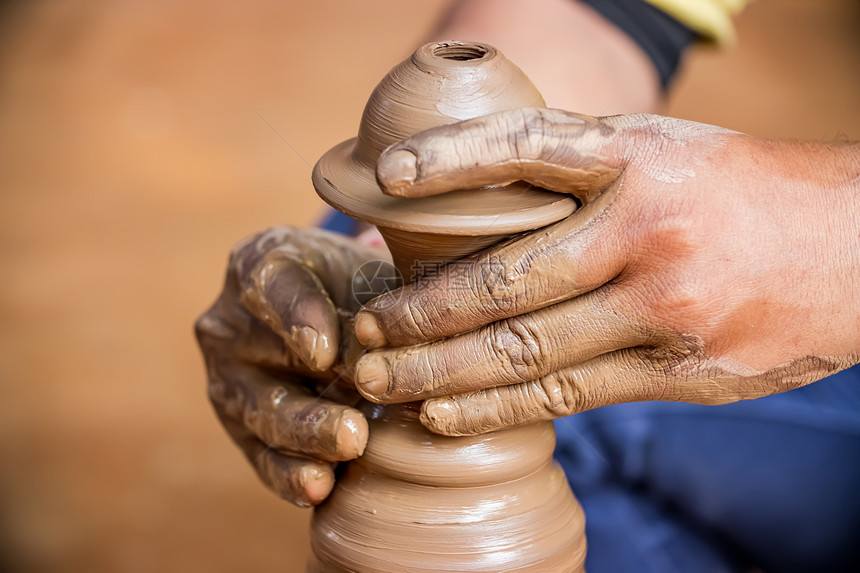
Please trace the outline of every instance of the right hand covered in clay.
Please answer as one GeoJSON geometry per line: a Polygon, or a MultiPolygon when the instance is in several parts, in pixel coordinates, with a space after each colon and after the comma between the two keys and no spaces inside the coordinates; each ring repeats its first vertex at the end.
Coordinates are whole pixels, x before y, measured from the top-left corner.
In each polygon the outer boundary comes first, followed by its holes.
{"type": "Polygon", "coordinates": [[[860,146],[768,141],[711,126],[652,115],[595,118],[557,110],[524,109],[495,114],[422,132],[388,148],[378,161],[377,178],[387,194],[415,197],[520,180],[577,197],[583,206],[567,219],[445,267],[441,272],[379,298],[355,318],[358,340],[376,350],[360,358],[355,378],[366,398],[383,403],[423,400],[422,423],[435,432],[452,435],[473,434],[566,415],[604,405],[640,400],[672,400],[714,404],[758,397],[795,388],[857,363],[860,351],[860,146]]]}
{"type": "Polygon", "coordinates": [[[207,365],[209,397],[223,425],[251,462],[264,483],[282,497],[300,506],[316,505],[326,498],[334,485],[334,463],[358,458],[366,446],[368,427],[363,414],[353,407],[361,400],[352,388],[350,363],[355,361],[351,319],[360,302],[353,293],[373,287],[367,284],[353,285],[365,275],[356,272],[364,264],[392,267],[384,260],[387,255],[341,236],[319,230],[276,227],[238,243],[230,255],[224,289],[214,304],[196,323],[196,334],[207,365]]]}

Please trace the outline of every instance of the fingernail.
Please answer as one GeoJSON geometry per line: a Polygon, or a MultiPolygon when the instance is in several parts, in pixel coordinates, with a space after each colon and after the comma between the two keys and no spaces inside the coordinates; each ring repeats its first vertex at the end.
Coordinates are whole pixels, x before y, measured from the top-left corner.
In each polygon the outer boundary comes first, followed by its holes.
{"type": "Polygon", "coordinates": [[[386,346],[388,341],[383,333],[375,316],[367,311],[360,311],[356,316],[354,323],[354,328],[356,339],[364,346],[370,349],[374,349],[386,346]]]}
{"type": "Polygon", "coordinates": [[[334,478],[333,473],[330,468],[321,464],[308,464],[300,469],[298,479],[307,501],[310,505],[317,505],[326,499],[334,486],[334,478]]]}
{"type": "Polygon", "coordinates": [[[370,353],[362,357],[357,363],[355,373],[355,379],[356,385],[359,391],[364,397],[373,402],[379,402],[381,398],[388,392],[389,386],[388,362],[380,354],[370,353]]]}
{"type": "Polygon", "coordinates": [[[354,459],[363,454],[368,438],[368,423],[364,416],[356,410],[349,409],[344,411],[340,419],[336,435],[336,451],[340,461],[346,461],[354,459]]]}
{"type": "Polygon", "coordinates": [[[377,165],[377,181],[385,194],[398,196],[405,195],[405,190],[417,179],[417,157],[413,152],[403,149],[398,149],[382,156],[377,165]]]}
{"type": "Polygon", "coordinates": [[[337,349],[334,349],[327,336],[310,327],[305,326],[298,329],[294,328],[291,334],[295,345],[294,349],[303,363],[313,370],[317,371],[321,371],[329,368],[334,361],[337,349]]]}
{"type": "Polygon", "coordinates": [[[421,423],[430,431],[439,434],[451,436],[463,435],[456,427],[457,416],[453,402],[447,399],[435,399],[426,401],[422,404],[420,418],[421,423]]]}

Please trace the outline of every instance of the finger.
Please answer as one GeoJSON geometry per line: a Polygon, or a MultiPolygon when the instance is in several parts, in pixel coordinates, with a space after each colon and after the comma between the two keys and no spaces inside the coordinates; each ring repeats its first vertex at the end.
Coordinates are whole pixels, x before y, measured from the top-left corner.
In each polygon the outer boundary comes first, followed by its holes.
{"type": "Polygon", "coordinates": [[[351,281],[357,269],[367,262],[390,260],[390,256],[385,249],[374,248],[360,243],[355,239],[320,229],[298,229],[290,227],[272,227],[241,242],[232,250],[228,271],[245,284],[252,271],[267,261],[282,259],[295,261],[310,269],[322,283],[336,306],[340,308],[351,309],[355,303],[351,287],[351,281]]]}
{"type": "Polygon", "coordinates": [[[413,401],[530,381],[611,351],[647,343],[651,337],[648,330],[639,326],[636,320],[624,316],[618,297],[609,297],[609,289],[601,289],[535,312],[504,320],[458,336],[421,346],[377,351],[366,354],[359,361],[354,376],[361,394],[373,402],[391,403],[413,401]]]}
{"type": "Polygon", "coordinates": [[[270,329],[283,338],[286,345],[305,364],[314,371],[323,371],[329,369],[337,358],[339,342],[339,321],[336,309],[325,287],[315,273],[303,264],[286,258],[274,256],[265,258],[249,272],[244,281],[241,299],[250,312],[265,323],[270,329]]]}
{"type": "Polygon", "coordinates": [[[332,464],[286,455],[270,448],[258,440],[242,426],[230,420],[222,420],[235,441],[251,463],[263,483],[282,498],[300,507],[308,507],[322,503],[334,487],[335,479],[332,464]]]}
{"type": "Polygon", "coordinates": [[[317,505],[326,499],[333,489],[335,482],[334,470],[330,464],[283,455],[269,449],[265,449],[254,458],[253,464],[258,474],[264,483],[281,497],[300,507],[308,507],[317,505]]]}
{"type": "Polygon", "coordinates": [[[700,342],[681,339],[673,345],[661,345],[626,349],[603,355],[577,366],[564,369],[539,379],[515,385],[498,387],[465,394],[428,400],[422,404],[420,420],[430,431],[449,436],[473,435],[565,416],[608,405],[640,401],[676,401],[707,405],[716,405],[752,399],[797,388],[821,378],[832,371],[833,363],[821,362],[812,370],[798,369],[798,361],[791,361],[773,369],[758,371],[732,361],[717,359],[703,360],[700,342]],[[773,385],[774,378],[780,381],[778,387],[773,385]]]}
{"type": "Polygon", "coordinates": [[[619,146],[616,129],[603,119],[557,110],[527,108],[506,111],[427,130],[394,144],[383,152],[377,164],[377,179],[383,191],[390,195],[412,197],[433,195],[454,190],[509,183],[519,179],[553,191],[571,193],[586,204],[620,175],[621,163],[618,158],[619,146]]]}
{"type": "Polygon", "coordinates": [[[355,336],[370,349],[385,346],[409,346],[465,332],[496,321],[534,311],[593,290],[617,277],[624,269],[629,251],[623,223],[613,208],[617,192],[616,187],[559,223],[524,235],[520,238],[443,267],[439,273],[374,299],[355,317],[355,336]]]}
{"type": "Polygon", "coordinates": [[[429,400],[423,403],[420,418],[423,425],[435,433],[452,436],[473,435],[570,415],[598,407],[617,403],[663,399],[670,399],[667,390],[668,374],[641,349],[629,348],[602,355],[580,365],[560,370],[542,378],[519,384],[486,389],[471,393],[429,400]]]}
{"type": "Polygon", "coordinates": [[[246,428],[257,439],[269,447],[287,452],[300,454],[323,461],[348,461],[363,454],[368,438],[368,424],[362,413],[353,408],[314,396],[301,385],[275,379],[253,368],[238,366],[228,371],[229,383],[220,373],[213,376],[209,387],[210,399],[221,417],[231,420],[246,428]]]}

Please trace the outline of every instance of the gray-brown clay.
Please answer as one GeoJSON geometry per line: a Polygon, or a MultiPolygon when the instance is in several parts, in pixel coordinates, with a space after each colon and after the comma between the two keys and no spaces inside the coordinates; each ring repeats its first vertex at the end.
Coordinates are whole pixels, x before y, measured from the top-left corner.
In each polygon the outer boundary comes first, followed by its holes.
{"type": "MultiPolygon", "coordinates": [[[[364,455],[346,467],[329,499],[315,510],[312,528],[312,572],[540,571],[581,572],[585,555],[584,516],[559,466],[552,459],[555,437],[553,425],[548,422],[475,436],[451,438],[430,433],[418,421],[419,404],[368,407],[370,437],[364,455]]],[[[569,216],[577,206],[571,198],[516,183],[497,189],[465,190],[415,200],[383,195],[374,178],[377,158],[386,147],[421,130],[499,111],[524,107],[545,107],[541,96],[524,74],[491,46],[461,41],[427,44],[389,72],[373,92],[364,111],[358,137],[334,147],[317,164],[312,177],[319,196],[339,210],[378,227],[404,277],[409,277],[417,261],[450,261],[483,249],[515,234],[544,226],[569,216]]]]}

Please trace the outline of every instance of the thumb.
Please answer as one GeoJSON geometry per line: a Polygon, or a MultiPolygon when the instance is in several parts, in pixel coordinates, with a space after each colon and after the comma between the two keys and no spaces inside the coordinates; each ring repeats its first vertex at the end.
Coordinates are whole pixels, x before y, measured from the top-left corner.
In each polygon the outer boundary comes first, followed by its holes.
{"type": "Polygon", "coordinates": [[[571,194],[586,204],[620,176],[622,167],[619,132],[608,120],[559,110],[525,108],[496,113],[457,123],[429,129],[390,146],[380,157],[377,167],[377,180],[385,194],[406,197],[421,197],[456,190],[524,181],[549,190],[571,194]]]}

